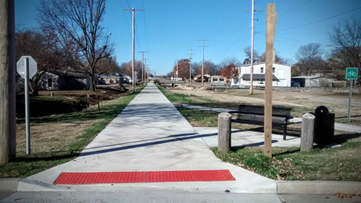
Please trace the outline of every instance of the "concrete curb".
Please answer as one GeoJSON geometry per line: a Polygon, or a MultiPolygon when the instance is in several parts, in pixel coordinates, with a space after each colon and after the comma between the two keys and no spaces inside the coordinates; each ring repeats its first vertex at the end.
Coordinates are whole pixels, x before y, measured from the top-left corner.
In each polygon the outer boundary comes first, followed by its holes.
{"type": "MultiPolygon", "coordinates": [[[[342,182],[334,181],[280,181],[276,180],[277,190],[277,194],[306,194],[323,195],[340,193],[351,194],[357,194],[361,193],[361,182],[347,181],[342,182]]],[[[66,187],[64,186],[50,185],[39,181],[26,179],[14,178],[6,178],[4,179],[0,179],[0,192],[6,192],[29,191],[62,191],[93,190],[98,188],[90,185],[79,187],[70,186],[66,187]]],[[[119,187],[110,187],[109,189],[113,188],[114,189],[119,187]]],[[[250,193],[248,192],[238,192],[241,193],[250,193]]],[[[138,187],[141,185],[137,185],[138,187]]],[[[158,185],[156,188],[160,186],[158,185]]]]}
{"type": "Polygon", "coordinates": [[[18,183],[17,191],[65,191],[63,190],[69,191],[70,188],[62,186],[45,183],[40,181],[27,179],[25,178],[26,179],[21,179],[18,183]]]}
{"type": "Polygon", "coordinates": [[[18,184],[21,179],[19,178],[2,178],[4,179],[0,179],[0,192],[16,192],[18,187],[18,184]]]}
{"type": "Polygon", "coordinates": [[[71,188],[62,186],[52,185],[35,180],[24,179],[16,178],[2,178],[4,179],[0,179],[0,192],[7,192],[28,191],[65,191],[63,190],[69,191],[69,189],[71,188]]]}
{"type": "Polygon", "coordinates": [[[341,193],[350,194],[356,194],[361,192],[361,182],[347,181],[340,182],[338,181],[276,181],[277,185],[277,194],[316,194],[320,195],[331,194],[341,193]]]}

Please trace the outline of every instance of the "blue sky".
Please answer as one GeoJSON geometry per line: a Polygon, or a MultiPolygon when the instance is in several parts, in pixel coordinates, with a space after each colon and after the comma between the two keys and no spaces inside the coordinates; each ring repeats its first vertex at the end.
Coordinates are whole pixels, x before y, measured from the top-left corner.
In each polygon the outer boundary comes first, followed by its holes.
{"type": "MultiPolygon", "coordinates": [[[[251,13],[244,10],[251,10],[251,0],[108,0],[106,6],[106,14],[103,21],[103,26],[111,33],[115,46],[115,55],[119,63],[130,61],[132,56],[131,31],[131,11],[123,11],[123,8],[133,8],[145,10],[136,12],[136,59],[141,60],[140,51],[146,51],[145,56],[150,69],[158,75],[165,74],[172,71],[172,67],[176,59],[189,58],[190,48],[194,54],[191,61],[200,62],[202,57],[201,39],[205,39],[205,46],[204,58],[218,64],[228,58],[236,58],[241,61],[245,60],[244,48],[251,45],[251,13]]],[[[275,2],[278,15],[275,42],[274,46],[278,55],[296,62],[295,55],[299,47],[308,43],[320,43],[325,52],[329,51],[330,42],[329,37],[333,26],[339,22],[352,16],[361,19],[361,0],[255,0],[255,10],[264,10],[255,14],[255,50],[261,53],[265,51],[266,12],[267,4],[275,2]]],[[[35,28],[39,26],[36,19],[39,0],[15,0],[15,17],[16,25],[21,25],[22,27],[35,28]]]]}

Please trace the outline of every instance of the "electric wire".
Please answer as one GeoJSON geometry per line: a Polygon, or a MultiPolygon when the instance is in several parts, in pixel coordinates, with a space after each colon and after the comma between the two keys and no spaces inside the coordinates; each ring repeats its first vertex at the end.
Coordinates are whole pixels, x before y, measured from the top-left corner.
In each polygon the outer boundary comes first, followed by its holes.
{"type": "Polygon", "coordinates": [[[144,29],[144,33],[145,41],[146,51],[148,51],[147,35],[146,29],[145,10],[144,0],[142,0],[143,10],[144,8],[143,15],[144,29]]]}
{"type": "Polygon", "coordinates": [[[282,31],[298,28],[314,24],[328,20],[342,15],[355,11],[361,9],[361,7],[360,7],[353,9],[333,16],[332,16],[319,20],[312,22],[296,26],[282,29],[278,29],[277,31],[282,31]]]}
{"type": "Polygon", "coordinates": [[[127,16],[124,9],[125,9],[121,0],[118,1],[120,2],[122,7],[123,7],[123,11],[125,18],[126,23],[128,28],[128,33],[129,31],[130,38],[132,38],[131,30],[129,26],[128,19],[127,21],[127,16]]]}

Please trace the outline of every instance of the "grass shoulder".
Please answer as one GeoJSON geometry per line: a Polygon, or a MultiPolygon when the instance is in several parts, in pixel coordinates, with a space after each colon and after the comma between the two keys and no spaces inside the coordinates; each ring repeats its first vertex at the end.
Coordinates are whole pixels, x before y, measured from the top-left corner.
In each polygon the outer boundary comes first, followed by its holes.
{"type": "MultiPolygon", "coordinates": [[[[34,174],[55,166],[69,161],[75,158],[94,138],[101,131],[119,114],[143,88],[138,88],[135,93],[130,94],[111,100],[103,101],[100,109],[95,106],[91,106],[83,111],[31,118],[30,124],[31,128],[31,155],[26,155],[25,134],[25,124],[23,119],[17,122],[17,159],[5,165],[0,166],[0,178],[23,178],[34,174]]],[[[61,95],[61,99],[65,99],[61,95]]],[[[49,99],[54,101],[54,98],[49,99]]]]}
{"type": "Polygon", "coordinates": [[[312,180],[345,181],[361,181],[361,173],[359,169],[361,165],[361,161],[358,156],[360,150],[361,142],[349,140],[339,147],[331,148],[317,148],[309,152],[300,152],[299,148],[294,147],[290,148],[273,147],[273,158],[268,158],[263,155],[263,147],[248,147],[240,149],[234,149],[227,153],[220,153],[215,147],[211,149],[219,159],[247,169],[272,179],[285,180],[312,180]]]}
{"type": "MultiPolygon", "coordinates": [[[[300,152],[299,148],[273,147],[273,158],[269,159],[263,155],[263,147],[256,147],[234,148],[228,153],[222,153],[218,152],[217,148],[211,148],[215,155],[222,160],[247,169],[272,179],[287,180],[323,180],[346,181],[361,181],[361,159],[358,157],[361,152],[361,133],[356,134],[335,130],[334,142],[339,143],[341,147],[327,148],[316,148],[310,152],[300,152]]],[[[190,109],[182,107],[176,107],[179,111],[188,121],[194,127],[217,127],[218,116],[218,112],[207,111],[195,109],[190,109]]],[[[201,106],[218,107],[216,102],[209,99],[205,99],[199,103],[196,95],[189,95],[174,93],[164,88],[160,87],[160,89],[169,100],[174,103],[188,103],[201,106]],[[206,100],[208,103],[204,105],[206,100]]],[[[288,135],[301,136],[301,124],[290,125],[288,129],[288,135]]],[[[293,114],[301,115],[312,110],[304,107],[298,107],[293,110],[293,114]]],[[[232,128],[245,130],[255,127],[250,125],[232,124],[232,128]]],[[[273,128],[273,133],[283,134],[281,132],[273,128]]],[[[237,106],[239,104],[227,104],[223,103],[223,105],[233,105],[237,106]]]]}

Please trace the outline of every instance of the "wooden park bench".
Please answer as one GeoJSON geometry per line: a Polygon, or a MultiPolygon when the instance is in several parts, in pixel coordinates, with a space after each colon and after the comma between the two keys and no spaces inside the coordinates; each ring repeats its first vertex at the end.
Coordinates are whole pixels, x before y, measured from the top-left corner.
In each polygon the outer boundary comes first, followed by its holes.
{"type": "MultiPolygon", "coordinates": [[[[264,106],[244,105],[242,104],[238,106],[238,111],[231,111],[229,112],[232,116],[231,122],[238,123],[264,126],[264,106]]],[[[276,127],[280,127],[283,128],[283,140],[286,140],[287,126],[288,125],[290,124],[289,120],[294,118],[290,114],[291,108],[283,107],[273,107],[272,110],[272,126],[276,127]]]]}

